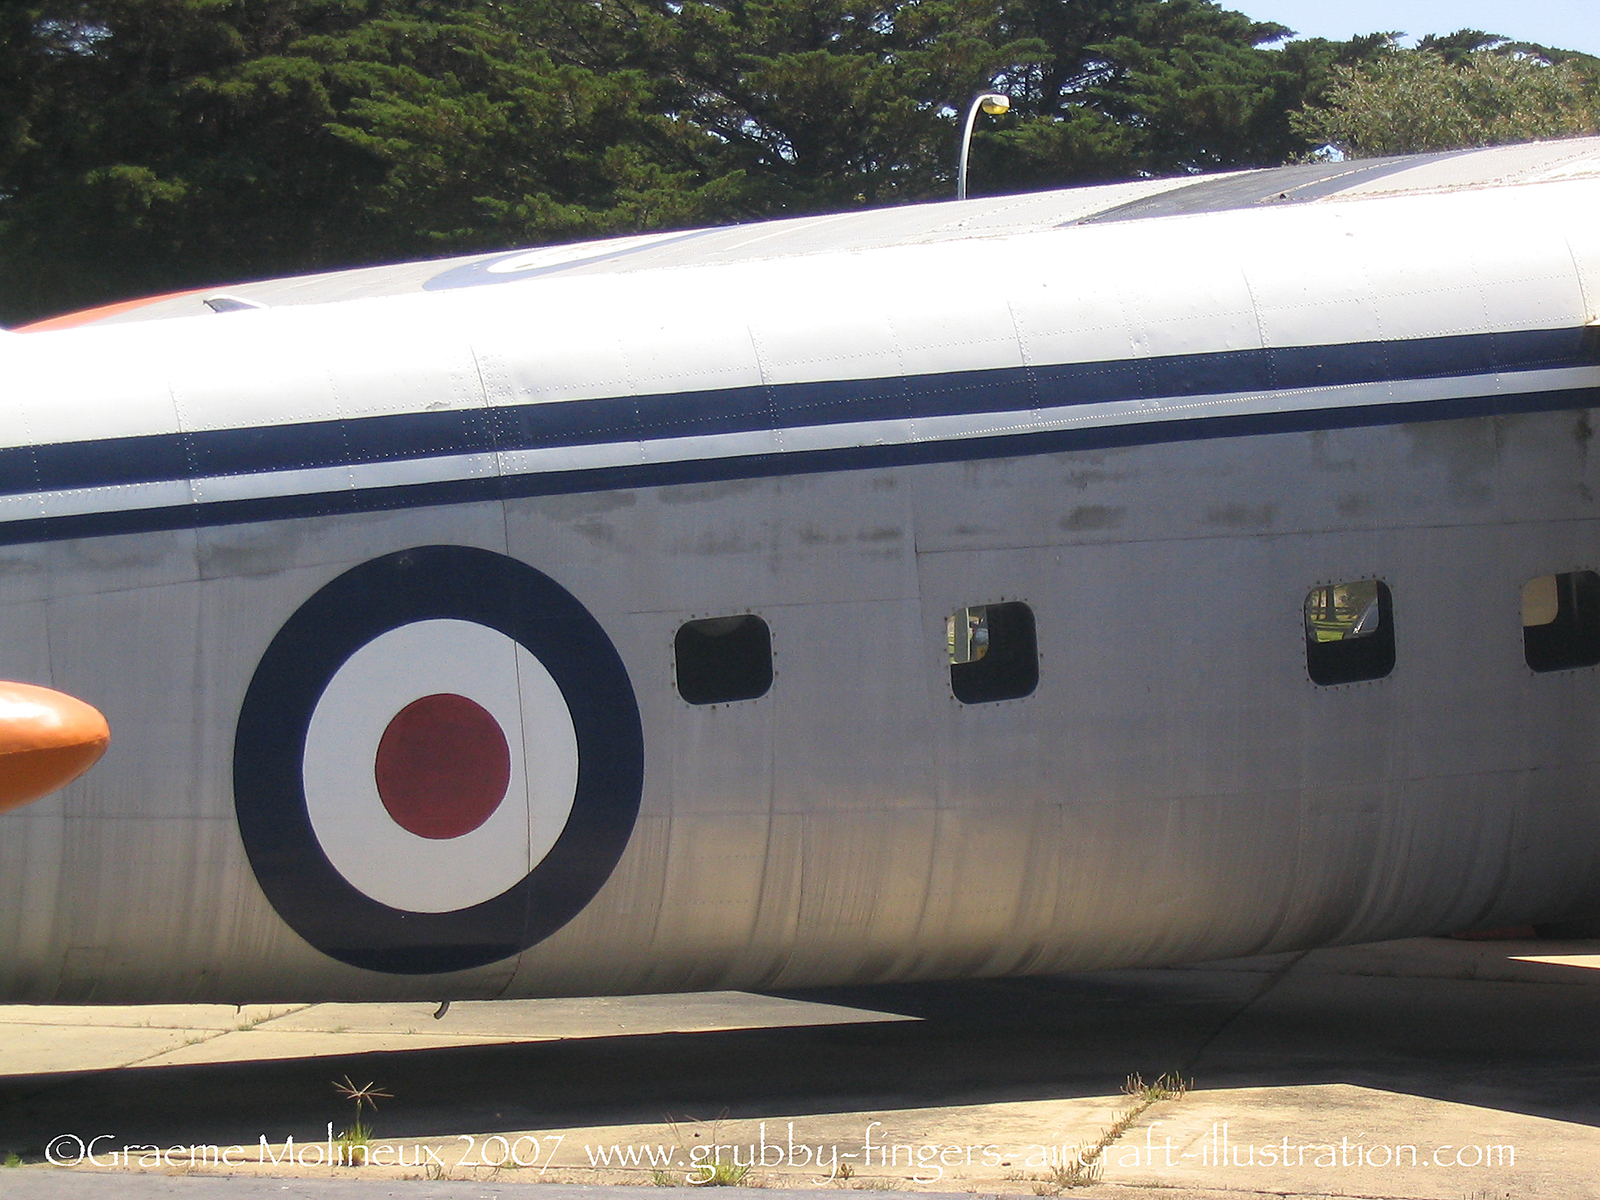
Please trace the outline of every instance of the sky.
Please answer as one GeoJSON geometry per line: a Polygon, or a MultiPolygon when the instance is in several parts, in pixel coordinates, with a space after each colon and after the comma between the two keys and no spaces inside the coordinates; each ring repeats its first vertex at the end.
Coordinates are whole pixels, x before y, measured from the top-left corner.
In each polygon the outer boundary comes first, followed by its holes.
{"type": "Polygon", "coordinates": [[[1461,28],[1475,28],[1507,36],[1513,40],[1533,42],[1600,55],[1600,0],[1222,0],[1223,7],[1239,10],[1259,21],[1271,21],[1288,26],[1304,36],[1318,36],[1342,40],[1359,33],[1399,29],[1415,38],[1428,33],[1449,33],[1461,28]]]}

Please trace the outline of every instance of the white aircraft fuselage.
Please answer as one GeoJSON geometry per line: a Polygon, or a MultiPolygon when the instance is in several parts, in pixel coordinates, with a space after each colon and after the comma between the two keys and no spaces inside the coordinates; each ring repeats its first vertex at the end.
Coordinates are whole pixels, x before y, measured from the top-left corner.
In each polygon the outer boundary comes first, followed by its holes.
{"type": "Polygon", "coordinates": [[[1600,912],[1600,493],[1591,446],[1600,382],[1600,139],[1390,162],[1163,181],[650,237],[233,287],[214,313],[200,293],[0,339],[0,675],[78,696],[106,714],[113,741],[102,762],[64,790],[0,816],[0,999],[16,1002],[254,1001],[492,997],[778,987],[1170,964],[1600,912]]]}

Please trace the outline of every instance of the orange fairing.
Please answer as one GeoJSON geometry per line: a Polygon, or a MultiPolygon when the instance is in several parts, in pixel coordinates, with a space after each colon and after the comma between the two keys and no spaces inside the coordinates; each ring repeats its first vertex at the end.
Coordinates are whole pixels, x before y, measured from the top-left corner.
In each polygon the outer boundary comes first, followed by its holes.
{"type": "Polygon", "coordinates": [[[15,809],[65,786],[89,769],[100,758],[110,741],[110,732],[104,716],[92,706],[64,693],[33,685],[0,681],[0,813],[15,809]]]}
{"type": "Polygon", "coordinates": [[[180,291],[128,300],[63,314],[14,328],[10,332],[39,332],[70,328],[96,322],[109,317],[167,300],[193,294],[207,289],[189,289],[180,291]]]}

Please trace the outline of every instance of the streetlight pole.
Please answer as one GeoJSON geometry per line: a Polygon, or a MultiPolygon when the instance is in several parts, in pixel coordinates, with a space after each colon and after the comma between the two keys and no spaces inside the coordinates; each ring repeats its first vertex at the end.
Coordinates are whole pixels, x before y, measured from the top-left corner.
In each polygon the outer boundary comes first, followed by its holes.
{"type": "Polygon", "coordinates": [[[966,197],[969,148],[976,116],[980,108],[988,115],[1001,115],[1009,110],[1009,97],[995,93],[984,93],[974,97],[967,113],[960,148],[957,199],[963,201],[966,197]]]}

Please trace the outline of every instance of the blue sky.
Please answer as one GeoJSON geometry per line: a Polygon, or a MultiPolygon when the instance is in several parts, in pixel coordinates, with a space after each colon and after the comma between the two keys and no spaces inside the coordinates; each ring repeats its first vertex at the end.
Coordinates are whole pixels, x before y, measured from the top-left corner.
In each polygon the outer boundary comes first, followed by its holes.
{"type": "Polygon", "coordinates": [[[1359,0],[1221,0],[1224,7],[1237,9],[1258,20],[1274,21],[1293,28],[1302,35],[1344,39],[1354,34],[1393,29],[1403,30],[1414,38],[1429,33],[1447,33],[1465,27],[1482,29],[1522,41],[1531,41],[1600,55],[1600,0],[1359,0]]]}

